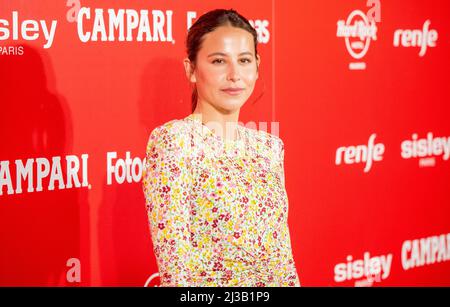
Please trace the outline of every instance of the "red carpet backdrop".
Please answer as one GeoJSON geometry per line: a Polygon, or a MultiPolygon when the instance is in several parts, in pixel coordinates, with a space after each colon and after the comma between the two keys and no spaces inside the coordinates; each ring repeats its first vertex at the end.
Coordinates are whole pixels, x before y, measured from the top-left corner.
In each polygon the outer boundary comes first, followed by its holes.
{"type": "Polygon", "coordinates": [[[0,285],[65,286],[155,286],[159,284],[158,270],[153,252],[141,184],[142,170],[149,133],[159,124],[190,114],[190,86],[184,72],[185,40],[188,28],[202,13],[215,8],[233,8],[248,18],[257,31],[261,58],[260,76],[253,94],[241,110],[240,121],[246,125],[254,124],[282,138],[285,145],[285,170],[289,207],[289,225],[295,261],[302,286],[387,286],[450,285],[450,92],[449,88],[450,48],[450,4],[447,0],[425,1],[352,0],[254,1],[175,1],[0,0],[0,285]]]}

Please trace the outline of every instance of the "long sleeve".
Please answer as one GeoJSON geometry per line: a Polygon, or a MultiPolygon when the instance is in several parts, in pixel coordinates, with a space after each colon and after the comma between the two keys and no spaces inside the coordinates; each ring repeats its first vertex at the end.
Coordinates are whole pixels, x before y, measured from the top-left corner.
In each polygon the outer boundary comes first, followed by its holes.
{"type": "Polygon", "coordinates": [[[290,236],[288,223],[284,223],[281,225],[280,236],[280,240],[282,240],[283,244],[286,244],[287,248],[282,249],[284,254],[282,258],[286,261],[285,265],[285,270],[280,279],[280,286],[287,287],[300,287],[300,282],[295,263],[293,256],[290,236]]]}
{"type": "Polygon", "coordinates": [[[154,250],[160,274],[161,286],[191,286],[191,274],[189,266],[189,261],[192,251],[190,240],[189,200],[191,179],[187,163],[182,151],[183,141],[179,134],[172,132],[164,127],[158,127],[152,131],[147,145],[145,166],[143,172],[143,186],[150,229],[154,250]]]}
{"type": "MultiPolygon", "coordinates": [[[[281,286],[300,286],[300,282],[298,274],[296,269],[295,262],[293,257],[291,241],[288,223],[288,214],[289,210],[287,194],[286,197],[286,202],[287,206],[286,217],[286,222],[281,224],[281,232],[280,237],[281,241],[289,247],[283,249],[286,253],[285,257],[283,258],[287,260],[286,267],[286,271],[283,277],[282,275],[281,286]]],[[[279,142],[279,170],[282,182],[282,185],[285,190],[284,159],[284,144],[282,140],[278,138],[279,142]]]]}

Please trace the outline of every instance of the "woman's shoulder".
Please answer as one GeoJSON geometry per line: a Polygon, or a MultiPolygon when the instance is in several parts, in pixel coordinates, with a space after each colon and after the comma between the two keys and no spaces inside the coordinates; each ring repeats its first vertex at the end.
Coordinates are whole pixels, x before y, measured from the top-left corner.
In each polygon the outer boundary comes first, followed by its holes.
{"type": "Polygon", "coordinates": [[[189,129],[187,129],[185,121],[181,119],[174,119],[163,123],[157,126],[151,131],[148,140],[147,150],[151,146],[155,146],[163,149],[170,150],[181,149],[187,140],[189,136],[189,129]]]}
{"type": "Polygon", "coordinates": [[[157,126],[151,131],[150,135],[157,134],[178,134],[183,132],[185,127],[185,122],[181,119],[173,119],[168,121],[167,121],[157,126]]]}
{"type": "Polygon", "coordinates": [[[259,147],[260,147],[264,149],[272,149],[276,151],[281,151],[281,149],[284,149],[284,143],[282,139],[278,136],[261,129],[257,129],[248,127],[243,127],[247,133],[250,137],[251,142],[252,142],[259,147]]]}
{"type": "Polygon", "coordinates": [[[278,167],[284,159],[284,143],[281,138],[273,134],[263,130],[259,129],[249,128],[245,128],[249,137],[249,142],[254,151],[258,156],[263,157],[270,160],[272,167],[278,167]]]}

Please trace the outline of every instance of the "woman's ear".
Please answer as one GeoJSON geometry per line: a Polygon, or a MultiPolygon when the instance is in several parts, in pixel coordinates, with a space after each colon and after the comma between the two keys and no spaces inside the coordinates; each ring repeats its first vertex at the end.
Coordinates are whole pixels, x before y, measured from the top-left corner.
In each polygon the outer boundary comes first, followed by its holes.
{"type": "Polygon", "coordinates": [[[194,67],[190,60],[187,58],[185,58],[183,64],[184,62],[185,72],[187,77],[190,82],[194,83],[196,82],[196,78],[194,72],[194,67]]]}

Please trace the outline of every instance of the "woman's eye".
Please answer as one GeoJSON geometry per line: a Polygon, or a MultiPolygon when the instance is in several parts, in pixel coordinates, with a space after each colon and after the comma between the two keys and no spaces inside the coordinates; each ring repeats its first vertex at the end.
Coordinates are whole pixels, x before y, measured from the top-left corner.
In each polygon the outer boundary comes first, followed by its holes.
{"type": "MultiPolygon", "coordinates": [[[[216,59],[212,61],[213,64],[217,63],[221,64],[225,62],[223,59],[216,59]]],[[[251,59],[246,58],[239,60],[243,63],[250,63],[252,62],[251,59]]]]}

